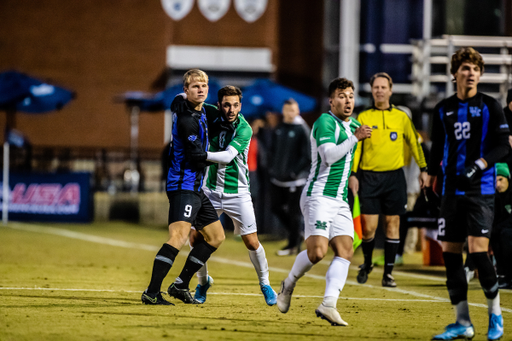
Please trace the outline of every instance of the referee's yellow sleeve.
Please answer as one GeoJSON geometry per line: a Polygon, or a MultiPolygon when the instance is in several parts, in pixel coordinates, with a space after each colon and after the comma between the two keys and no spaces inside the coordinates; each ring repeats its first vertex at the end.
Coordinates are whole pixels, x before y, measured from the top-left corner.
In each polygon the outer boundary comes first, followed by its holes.
{"type": "Polygon", "coordinates": [[[426,167],[427,165],[421,144],[420,142],[419,135],[416,130],[411,119],[406,115],[404,115],[404,135],[406,142],[410,149],[410,151],[419,167],[422,168],[426,167]]]}

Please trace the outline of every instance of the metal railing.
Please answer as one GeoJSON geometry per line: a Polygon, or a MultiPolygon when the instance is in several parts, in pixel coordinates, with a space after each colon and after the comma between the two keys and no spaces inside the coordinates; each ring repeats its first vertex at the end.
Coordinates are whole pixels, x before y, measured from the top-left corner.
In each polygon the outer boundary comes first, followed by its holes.
{"type": "Polygon", "coordinates": [[[473,47],[480,52],[484,60],[486,66],[496,66],[498,71],[490,72],[488,67],[481,78],[479,83],[488,84],[494,84],[499,86],[499,91],[490,94],[501,100],[503,105],[505,105],[506,94],[512,83],[511,71],[512,69],[512,55],[509,53],[512,48],[512,37],[476,36],[444,35],[441,39],[419,40],[413,41],[412,92],[420,102],[439,90],[433,85],[444,83],[445,87],[444,97],[450,97],[453,93],[453,87],[452,76],[450,72],[450,63],[451,57],[459,47],[473,47]],[[432,73],[432,66],[436,65],[445,65],[445,73],[432,73]]]}

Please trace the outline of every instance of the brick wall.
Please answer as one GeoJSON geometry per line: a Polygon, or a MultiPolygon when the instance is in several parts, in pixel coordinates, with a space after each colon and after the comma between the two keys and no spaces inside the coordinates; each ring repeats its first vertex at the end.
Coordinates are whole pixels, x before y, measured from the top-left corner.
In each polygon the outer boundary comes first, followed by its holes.
{"type": "MultiPolygon", "coordinates": [[[[48,0],[40,1],[18,0],[1,0],[0,5],[0,70],[16,69],[77,91],[77,98],[59,112],[40,115],[17,114],[16,127],[25,133],[34,145],[65,146],[129,146],[129,118],[124,105],[112,101],[115,95],[128,90],[150,90],[150,85],[164,69],[166,37],[164,26],[165,16],[159,1],[129,0],[106,1],[102,0],[48,0]]],[[[139,143],[141,147],[161,147],[163,143],[163,113],[157,114],[143,114],[140,120],[140,138],[139,143]]],[[[5,115],[0,113],[0,124],[5,126],[5,115]]]]}

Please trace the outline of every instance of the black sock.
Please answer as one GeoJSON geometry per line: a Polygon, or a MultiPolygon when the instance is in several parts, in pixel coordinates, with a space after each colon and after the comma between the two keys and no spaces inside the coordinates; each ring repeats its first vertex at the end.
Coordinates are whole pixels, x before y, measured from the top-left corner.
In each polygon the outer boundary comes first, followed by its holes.
{"type": "Polygon", "coordinates": [[[384,251],[384,259],[385,263],[384,270],[384,276],[387,274],[391,274],[392,271],[394,266],[395,259],[399,245],[400,241],[400,239],[391,239],[387,238],[385,242],[384,251]]]}
{"type": "Polygon", "coordinates": [[[203,242],[195,246],[191,252],[190,252],[183,269],[178,278],[182,281],[177,280],[176,287],[183,289],[184,288],[189,288],[189,283],[194,274],[203,266],[210,257],[212,253],[218,250],[204,241],[203,242]]]}
{"type": "Polygon", "coordinates": [[[462,254],[457,253],[443,252],[443,258],[445,263],[447,280],[446,283],[452,305],[455,305],[462,301],[467,301],[467,294],[468,286],[464,270],[463,263],[463,259],[462,254]]]}
{"type": "Polygon", "coordinates": [[[472,253],[468,256],[470,256],[475,266],[478,271],[478,275],[480,283],[485,295],[489,299],[493,299],[497,296],[498,292],[498,283],[496,273],[492,263],[487,253],[488,252],[479,252],[477,253],[472,253]]]}
{"type": "Polygon", "coordinates": [[[174,261],[176,257],[179,252],[179,250],[168,244],[164,243],[162,247],[158,252],[155,258],[153,268],[151,280],[147,290],[148,292],[153,293],[160,292],[162,282],[168,273],[171,268],[174,261]]]}
{"type": "Polygon", "coordinates": [[[372,264],[372,257],[373,251],[375,244],[375,240],[373,237],[372,239],[366,240],[363,239],[362,243],[362,247],[364,258],[364,264],[366,264],[369,268],[372,264]]]}

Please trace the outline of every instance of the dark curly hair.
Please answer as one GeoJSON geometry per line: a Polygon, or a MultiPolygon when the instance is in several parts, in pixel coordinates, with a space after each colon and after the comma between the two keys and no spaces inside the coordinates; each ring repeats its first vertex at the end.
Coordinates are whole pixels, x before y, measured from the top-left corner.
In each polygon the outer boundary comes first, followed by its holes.
{"type": "Polygon", "coordinates": [[[480,69],[482,75],[484,71],[484,62],[482,57],[479,52],[471,47],[465,47],[460,49],[452,56],[451,61],[451,65],[450,72],[453,76],[457,72],[460,66],[465,62],[469,62],[477,65],[480,69]]]}
{"type": "Polygon", "coordinates": [[[222,99],[226,96],[238,96],[241,103],[242,97],[242,92],[238,87],[230,85],[228,85],[221,88],[218,92],[218,104],[222,103],[222,99]]]}
{"type": "Polygon", "coordinates": [[[344,78],[337,78],[332,81],[329,85],[328,91],[329,97],[332,97],[336,89],[345,89],[351,87],[354,91],[355,89],[353,82],[344,78]]]}

